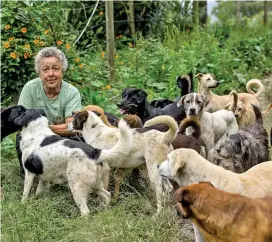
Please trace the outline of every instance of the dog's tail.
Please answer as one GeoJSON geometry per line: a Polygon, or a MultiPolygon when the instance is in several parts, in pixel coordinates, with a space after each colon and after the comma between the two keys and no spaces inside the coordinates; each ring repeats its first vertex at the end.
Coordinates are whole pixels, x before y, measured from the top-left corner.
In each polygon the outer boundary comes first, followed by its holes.
{"type": "Polygon", "coordinates": [[[272,103],[270,104],[269,105],[266,110],[262,111],[262,115],[265,116],[269,113],[272,108],[272,103]]]}
{"type": "Polygon", "coordinates": [[[193,75],[192,71],[186,75],[181,75],[177,77],[176,82],[177,80],[177,85],[181,90],[181,92],[180,97],[181,97],[192,92],[193,92],[194,87],[193,86],[193,75]]]}
{"type": "Polygon", "coordinates": [[[110,166],[114,166],[112,167],[118,166],[123,163],[131,152],[132,144],[132,131],[128,126],[126,122],[122,119],[119,122],[118,127],[120,131],[118,139],[118,141],[115,146],[110,149],[106,150],[107,149],[102,149],[99,157],[94,163],[99,164],[103,162],[108,162],[110,166]]]}
{"type": "Polygon", "coordinates": [[[264,91],[264,87],[260,80],[256,79],[251,79],[251,80],[247,82],[246,89],[248,93],[254,95],[256,97],[257,97],[264,91]],[[252,86],[258,86],[258,91],[256,93],[252,90],[252,86]]]}
{"type": "Polygon", "coordinates": [[[153,118],[145,122],[144,127],[148,127],[159,124],[164,124],[168,125],[169,128],[167,132],[165,132],[164,139],[164,141],[168,144],[169,144],[176,138],[178,131],[178,126],[174,118],[168,115],[162,115],[153,118]]]}
{"type": "Polygon", "coordinates": [[[200,121],[196,118],[198,117],[191,116],[189,117],[188,117],[182,120],[179,128],[179,132],[182,134],[184,133],[187,127],[192,126],[194,128],[194,132],[192,133],[192,137],[193,136],[197,139],[199,139],[201,134],[201,126],[200,121]]]}
{"type": "Polygon", "coordinates": [[[229,95],[230,97],[233,96],[233,101],[232,110],[230,110],[234,113],[237,108],[238,99],[238,95],[236,91],[234,90],[232,90],[229,95]]]}
{"type": "Polygon", "coordinates": [[[263,124],[263,119],[261,111],[258,107],[252,104],[251,103],[255,116],[256,120],[255,118],[255,123],[263,124]]]}

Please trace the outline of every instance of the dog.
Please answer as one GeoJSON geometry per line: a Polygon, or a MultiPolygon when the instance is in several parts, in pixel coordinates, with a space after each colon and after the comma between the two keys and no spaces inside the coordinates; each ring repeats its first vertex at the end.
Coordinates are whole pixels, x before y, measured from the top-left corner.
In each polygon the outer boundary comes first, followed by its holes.
{"type": "MultiPolygon", "coordinates": [[[[244,173],[238,174],[219,166],[213,164],[204,158],[194,150],[190,149],[182,148],[170,152],[167,157],[168,159],[161,163],[158,168],[160,175],[177,182],[179,186],[187,186],[204,180],[212,183],[215,187],[230,193],[238,193],[242,195],[254,198],[261,198],[267,196],[272,196],[272,181],[271,177],[272,167],[272,161],[264,162],[253,167],[244,173]]],[[[196,238],[196,241],[203,241],[196,227],[194,226],[196,238]]]]}
{"type": "Polygon", "coordinates": [[[172,103],[179,101],[180,98],[185,95],[189,93],[193,92],[193,73],[191,72],[186,75],[183,75],[177,76],[176,81],[177,85],[180,90],[180,96],[173,101],[166,98],[164,99],[160,99],[151,101],[150,104],[152,107],[161,109],[172,103]]]}
{"type": "MultiPolygon", "coordinates": [[[[171,143],[176,137],[178,130],[178,125],[172,117],[164,115],[166,116],[162,116],[156,117],[148,121],[147,124],[151,126],[159,123],[163,123],[169,126],[169,130],[165,133],[153,130],[132,129],[133,148],[125,161],[121,162],[114,160],[108,162],[109,166],[124,169],[129,169],[134,168],[142,164],[146,164],[146,165],[151,183],[155,191],[157,199],[157,212],[160,212],[162,208],[162,202],[164,191],[172,191],[172,186],[168,180],[164,181],[158,173],[157,166],[161,162],[166,158],[168,153],[173,149],[171,143]]],[[[115,128],[111,128],[105,125],[99,117],[90,111],[84,111],[76,114],[72,123],[69,124],[69,128],[81,133],[87,143],[97,148],[106,149],[113,147],[116,143],[121,132],[115,128]]],[[[119,188],[120,182],[124,173],[123,171],[115,183],[115,195],[119,188]]]]}
{"type": "Polygon", "coordinates": [[[267,132],[263,126],[263,121],[262,114],[259,108],[253,105],[252,105],[256,118],[255,124],[249,125],[245,127],[234,133],[225,136],[221,139],[217,143],[214,148],[214,158],[213,163],[224,167],[238,173],[244,172],[253,166],[265,161],[269,160],[268,140],[268,136],[267,132]]]}
{"type": "Polygon", "coordinates": [[[15,124],[14,125],[14,120],[26,111],[26,108],[21,105],[16,105],[3,109],[3,111],[1,113],[1,141],[6,137],[9,135],[18,131],[21,130],[22,127],[15,124]]]}
{"type": "MultiPolygon", "coordinates": [[[[219,82],[215,80],[215,76],[211,74],[204,74],[200,73],[196,75],[196,78],[198,78],[198,93],[202,94],[207,100],[206,106],[205,107],[205,111],[210,112],[214,112],[225,108],[225,107],[231,100],[229,96],[228,95],[220,96],[215,94],[210,90],[213,88],[217,87],[219,84],[219,82]]],[[[254,104],[255,106],[260,107],[260,103],[257,99],[263,91],[264,87],[260,80],[254,79],[253,79],[247,82],[246,89],[248,93],[239,93],[238,96],[239,100],[245,105],[250,107],[250,104],[254,104]],[[257,87],[258,85],[258,92],[254,93],[251,88],[251,87],[256,85],[257,87]]]]}
{"type": "Polygon", "coordinates": [[[168,115],[173,117],[176,121],[179,124],[181,120],[185,118],[186,116],[184,110],[182,106],[178,107],[177,107],[176,103],[173,103],[168,105],[162,109],[155,108],[151,107],[150,103],[146,100],[148,95],[144,90],[135,88],[125,88],[122,93],[122,98],[123,98],[121,102],[117,103],[118,108],[119,108],[121,113],[124,114],[135,114],[141,118],[143,124],[148,120],[161,115],[168,115]]]}
{"type": "Polygon", "coordinates": [[[261,242],[272,241],[272,197],[258,198],[250,198],[236,194],[228,193],[218,189],[208,182],[200,182],[199,184],[195,184],[180,188],[175,192],[174,197],[178,214],[185,218],[189,218],[200,231],[205,238],[206,241],[236,241],[261,242]]]}
{"type": "Polygon", "coordinates": [[[40,114],[36,109],[28,109],[20,116],[13,120],[15,124],[23,127],[21,134],[21,138],[20,147],[22,151],[22,161],[25,173],[24,189],[22,199],[23,203],[28,198],[33,182],[34,177],[38,177],[39,181],[36,194],[42,193],[44,189],[44,182],[51,183],[62,183],[67,180],[75,201],[80,210],[82,216],[90,214],[87,205],[87,200],[88,194],[92,191],[105,200],[105,204],[108,204],[110,200],[110,193],[104,189],[102,180],[104,169],[107,165],[106,161],[117,161],[122,162],[131,148],[132,142],[130,129],[125,122],[120,122],[119,127],[120,136],[115,146],[108,150],[97,149],[85,143],[66,139],[55,134],[48,126],[48,119],[40,114]],[[101,163],[104,165],[96,165],[101,163]]]}
{"type": "MultiPolygon", "coordinates": [[[[253,107],[248,107],[238,100],[238,96],[237,92],[233,90],[230,94],[230,96],[233,96],[233,101],[230,102],[226,105],[225,109],[233,112],[236,118],[238,125],[240,129],[248,125],[256,123],[255,122],[255,114],[252,108],[253,107]]],[[[272,104],[270,104],[265,111],[262,111],[262,115],[265,116],[267,115],[272,108],[272,104]]]]}
{"type": "Polygon", "coordinates": [[[194,116],[198,117],[200,121],[201,125],[201,137],[206,146],[208,159],[210,160],[211,158],[210,152],[216,143],[226,132],[231,133],[237,132],[239,128],[235,117],[231,111],[223,110],[218,111],[213,113],[209,113],[204,110],[205,103],[205,99],[203,95],[196,93],[191,93],[186,95],[181,98],[177,105],[183,105],[187,117],[194,116]]]}

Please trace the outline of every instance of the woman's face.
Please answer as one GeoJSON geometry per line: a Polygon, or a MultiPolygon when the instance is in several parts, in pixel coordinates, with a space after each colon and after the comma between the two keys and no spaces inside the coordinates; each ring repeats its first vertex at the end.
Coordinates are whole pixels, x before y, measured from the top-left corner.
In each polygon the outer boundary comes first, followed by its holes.
{"type": "Polygon", "coordinates": [[[56,57],[45,57],[40,60],[40,65],[39,76],[41,80],[42,80],[45,87],[50,89],[59,88],[60,88],[63,75],[62,64],[60,60],[56,57]]]}

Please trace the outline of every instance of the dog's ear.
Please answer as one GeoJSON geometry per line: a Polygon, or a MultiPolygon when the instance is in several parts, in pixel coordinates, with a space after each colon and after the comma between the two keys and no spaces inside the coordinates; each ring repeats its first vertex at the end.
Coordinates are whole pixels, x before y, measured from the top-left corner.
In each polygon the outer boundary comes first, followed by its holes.
{"type": "Polygon", "coordinates": [[[190,212],[190,190],[185,188],[181,188],[177,190],[174,195],[174,199],[176,203],[177,213],[183,217],[183,218],[187,218],[189,217],[191,213],[190,212]]]}
{"type": "Polygon", "coordinates": [[[203,74],[202,73],[198,73],[195,77],[196,78],[198,78],[198,80],[202,78],[203,76],[203,74]]]}
{"type": "Polygon", "coordinates": [[[210,74],[214,79],[216,79],[215,76],[216,75],[210,74]]]}
{"type": "Polygon", "coordinates": [[[141,103],[145,100],[148,95],[145,91],[140,89],[141,90],[138,90],[135,96],[137,103],[141,103]]]}
{"type": "Polygon", "coordinates": [[[88,115],[88,111],[83,111],[81,112],[80,112],[75,115],[75,119],[76,119],[80,122],[82,123],[87,121],[89,113],[88,115]]]}
{"type": "Polygon", "coordinates": [[[124,90],[123,88],[122,94],[122,98],[124,98],[124,97],[127,93],[129,89],[130,88],[125,88],[124,90]]]}
{"type": "Polygon", "coordinates": [[[172,177],[176,176],[176,175],[178,171],[178,170],[183,168],[185,162],[184,161],[182,158],[183,157],[179,157],[177,156],[173,159],[175,159],[173,163],[172,164],[171,171],[171,175],[172,177]]]}
{"type": "Polygon", "coordinates": [[[185,95],[181,97],[177,104],[177,107],[181,107],[179,106],[184,105],[184,100],[186,96],[187,95],[185,95]]]}

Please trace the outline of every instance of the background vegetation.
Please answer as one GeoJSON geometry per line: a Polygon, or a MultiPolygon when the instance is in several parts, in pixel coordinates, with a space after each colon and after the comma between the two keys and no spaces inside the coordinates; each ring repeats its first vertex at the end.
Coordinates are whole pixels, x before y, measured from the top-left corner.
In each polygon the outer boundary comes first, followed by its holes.
{"type": "MultiPolygon", "coordinates": [[[[250,78],[261,78],[272,73],[272,56],[271,41],[272,37],[271,12],[271,2],[268,2],[268,21],[264,23],[263,16],[264,2],[242,2],[237,16],[237,6],[235,2],[220,2],[214,10],[217,21],[213,23],[207,15],[205,1],[196,6],[196,2],[180,1],[163,2],[147,1],[134,1],[134,15],[135,33],[132,33],[128,1],[114,1],[115,33],[115,63],[116,81],[110,83],[108,79],[105,34],[105,2],[100,2],[90,23],[80,40],[76,42],[94,9],[96,2],[90,1],[2,1],[1,17],[1,106],[8,106],[16,103],[21,89],[25,83],[35,77],[33,56],[43,47],[55,45],[66,53],[69,61],[69,67],[64,79],[78,87],[82,95],[84,105],[96,104],[118,115],[116,103],[120,98],[122,88],[130,86],[142,88],[147,91],[149,100],[160,97],[175,98],[178,94],[176,83],[176,76],[185,73],[212,72],[221,83],[215,92],[228,94],[232,89],[244,92],[245,84],[250,78]]],[[[122,185],[120,202],[104,209],[96,198],[90,198],[91,216],[85,219],[78,218],[79,212],[67,187],[54,186],[41,197],[32,197],[24,206],[20,202],[24,182],[19,178],[19,167],[15,149],[15,135],[11,135],[1,143],[2,221],[2,241],[159,241],[189,241],[193,234],[180,229],[183,223],[175,217],[175,210],[170,198],[162,215],[155,218],[153,216],[156,210],[153,194],[147,189],[147,180],[143,178],[136,189],[128,180],[122,185]]],[[[195,89],[197,91],[197,83],[195,79],[195,89]]]]}

